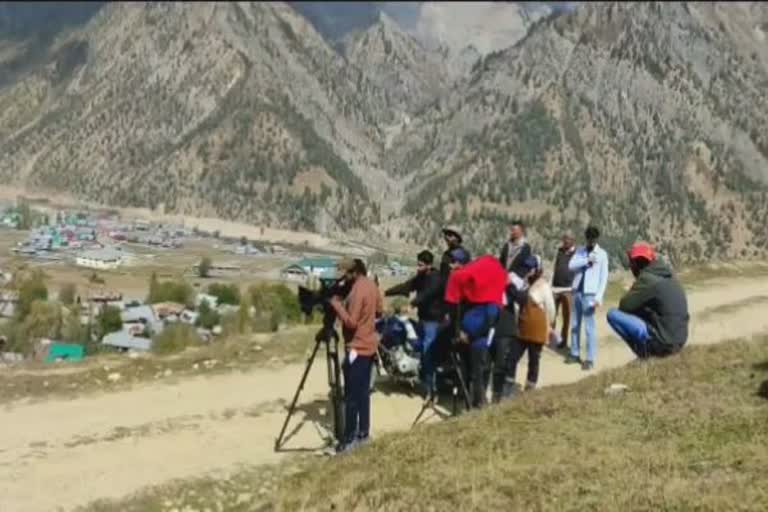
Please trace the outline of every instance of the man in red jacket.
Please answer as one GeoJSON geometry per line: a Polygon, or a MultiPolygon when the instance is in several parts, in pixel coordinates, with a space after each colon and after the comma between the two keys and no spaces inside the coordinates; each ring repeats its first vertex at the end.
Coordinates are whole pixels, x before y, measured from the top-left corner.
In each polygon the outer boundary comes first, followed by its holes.
{"type": "Polygon", "coordinates": [[[469,374],[472,407],[482,407],[486,401],[489,350],[493,343],[494,329],[503,305],[508,278],[506,272],[498,260],[492,256],[483,256],[469,263],[468,256],[456,250],[451,253],[452,261],[452,270],[446,286],[445,300],[450,309],[453,325],[458,324],[458,335],[461,341],[469,345],[464,355],[465,374],[469,374]]]}

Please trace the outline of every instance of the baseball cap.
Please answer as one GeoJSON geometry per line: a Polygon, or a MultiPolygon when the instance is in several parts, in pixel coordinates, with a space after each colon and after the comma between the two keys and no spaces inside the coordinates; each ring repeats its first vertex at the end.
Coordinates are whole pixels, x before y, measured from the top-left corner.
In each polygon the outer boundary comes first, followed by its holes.
{"type": "Polygon", "coordinates": [[[345,257],[337,262],[337,269],[340,273],[344,273],[349,272],[355,269],[356,265],[354,259],[347,257],[345,257]]]}
{"type": "Polygon", "coordinates": [[[656,255],[653,247],[649,244],[645,242],[635,242],[632,246],[628,252],[628,256],[630,260],[639,259],[644,259],[650,262],[655,261],[656,255]]]}
{"type": "Polygon", "coordinates": [[[468,252],[462,248],[456,248],[449,253],[452,262],[462,264],[462,265],[468,263],[470,258],[468,252]]]}
{"type": "Polygon", "coordinates": [[[541,258],[537,255],[530,255],[522,261],[521,266],[524,271],[527,272],[531,270],[538,269],[541,267],[541,258]]]}

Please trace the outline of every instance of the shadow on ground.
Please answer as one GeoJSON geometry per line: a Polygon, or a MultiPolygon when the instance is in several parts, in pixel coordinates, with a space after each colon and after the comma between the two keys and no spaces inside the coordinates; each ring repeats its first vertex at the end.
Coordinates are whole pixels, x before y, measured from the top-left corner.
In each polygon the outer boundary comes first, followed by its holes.
{"type": "MultiPolygon", "coordinates": [[[[333,426],[329,408],[329,401],[326,399],[317,399],[310,402],[297,404],[280,448],[275,447],[277,452],[316,452],[327,447],[332,439],[333,426]],[[311,425],[315,427],[318,433],[319,440],[316,446],[310,447],[291,447],[287,446],[296,435],[305,425],[311,425]]],[[[284,413],[288,413],[287,406],[284,413]]]]}

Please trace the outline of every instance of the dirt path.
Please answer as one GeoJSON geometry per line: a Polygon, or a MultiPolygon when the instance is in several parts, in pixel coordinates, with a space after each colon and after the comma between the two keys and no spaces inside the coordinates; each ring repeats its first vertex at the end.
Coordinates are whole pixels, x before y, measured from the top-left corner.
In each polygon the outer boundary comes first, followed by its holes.
{"type": "MultiPolygon", "coordinates": [[[[0,511],[22,512],[68,510],[100,498],[117,498],[166,480],[235,471],[239,464],[253,465],[274,462],[290,454],[274,454],[273,443],[284,416],[283,404],[291,398],[304,365],[292,365],[281,368],[212,377],[194,377],[174,383],[152,384],[132,390],[76,399],[10,406],[0,412],[0,511]]],[[[768,332],[768,317],[765,313],[768,278],[713,282],[689,293],[694,319],[691,338],[694,343],[709,343],[768,332]]],[[[326,387],[323,361],[319,359],[303,393],[303,404],[292,425],[300,425],[285,447],[290,448],[320,448],[323,442],[314,421],[301,422],[302,416],[313,421],[323,412],[326,387]]],[[[374,434],[408,427],[420,409],[421,400],[414,396],[378,392],[373,396],[374,434]]],[[[608,335],[608,328],[603,319],[598,328],[602,336],[597,369],[619,366],[633,359],[624,345],[608,335]]],[[[588,374],[577,368],[564,365],[560,357],[548,351],[542,361],[542,385],[571,382],[588,374]]]]}

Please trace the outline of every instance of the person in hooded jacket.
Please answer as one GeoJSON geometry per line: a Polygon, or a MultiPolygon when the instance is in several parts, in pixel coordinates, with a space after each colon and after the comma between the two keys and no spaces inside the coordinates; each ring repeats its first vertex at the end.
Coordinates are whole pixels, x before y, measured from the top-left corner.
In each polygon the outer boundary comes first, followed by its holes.
{"type": "Polygon", "coordinates": [[[631,288],[620,301],[618,308],[611,309],[607,315],[608,324],[628,345],[638,358],[663,357],[679,352],[687,341],[690,316],[685,292],[669,267],[657,258],[653,247],[643,241],[634,244],[628,252],[631,271],[636,278],[631,288]]]}

